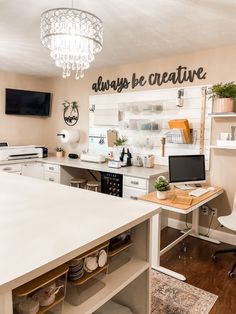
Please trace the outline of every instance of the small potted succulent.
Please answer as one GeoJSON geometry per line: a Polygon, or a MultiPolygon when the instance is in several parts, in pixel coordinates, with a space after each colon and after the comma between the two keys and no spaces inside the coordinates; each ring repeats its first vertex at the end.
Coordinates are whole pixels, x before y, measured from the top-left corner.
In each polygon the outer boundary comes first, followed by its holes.
{"type": "Polygon", "coordinates": [[[55,149],[56,153],[56,157],[58,158],[63,157],[64,151],[65,150],[61,147],[56,147],[55,149]]]}
{"type": "Polygon", "coordinates": [[[213,112],[219,113],[222,112],[235,112],[236,110],[236,85],[234,82],[230,82],[225,84],[222,83],[216,84],[212,86],[210,94],[210,98],[213,98],[213,112]]]}
{"type": "Polygon", "coordinates": [[[157,198],[163,200],[167,198],[167,191],[171,190],[170,189],[170,186],[168,180],[163,176],[159,176],[155,182],[154,185],[154,187],[157,191],[157,198]]]}

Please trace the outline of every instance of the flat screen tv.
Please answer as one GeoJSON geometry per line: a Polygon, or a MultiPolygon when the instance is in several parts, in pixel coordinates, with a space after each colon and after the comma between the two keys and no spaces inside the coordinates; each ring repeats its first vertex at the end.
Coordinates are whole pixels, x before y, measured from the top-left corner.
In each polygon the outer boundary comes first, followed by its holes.
{"type": "Polygon", "coordinates": [[[49,116],[50,111],[51,97],[50,93],[34,91],[20,90],[16,89],[12,89],[6,88],[5,107],[5,114],[22,115],[28,115],[45,116],[49,116]]]}

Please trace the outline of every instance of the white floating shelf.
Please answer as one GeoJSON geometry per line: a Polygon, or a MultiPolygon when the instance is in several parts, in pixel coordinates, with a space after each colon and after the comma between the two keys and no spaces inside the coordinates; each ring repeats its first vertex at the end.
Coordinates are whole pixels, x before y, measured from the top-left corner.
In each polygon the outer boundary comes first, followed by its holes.
{"type": "Polygon", "coordinates": [[[236,117],[236,113],[230,113],[222,114],[224,113],[220,114],[216,114],[210,113],[208,115],[213,118],[225,118],[232,117],[230,118],[236,117]]]}
{"type": "Polygon", "coordinates": [[[106,275],[102,282],[105,283],[105,287],[98,292],[93,296],[86,300],[85,302],[78,306],[74,306],[66,302],[64,304],[64,314],[76,314],[81,313],[85,314],[92,313],[104,304],[139,276],[145,271],[149,268],[149,263],[145,261],[133,258],[128,262],[124,265],[110,274],[106,275]]]}
{"type": "Polygon", "coordinates": [[[236,147],[232,147],[228,146],[229,147],[225,146],[220,146],[214,145],[216,146],[212,145],[214,146],[210,146],[210,148],[215,149],[225,149],[232,150],[236,150],[236,147]]]}

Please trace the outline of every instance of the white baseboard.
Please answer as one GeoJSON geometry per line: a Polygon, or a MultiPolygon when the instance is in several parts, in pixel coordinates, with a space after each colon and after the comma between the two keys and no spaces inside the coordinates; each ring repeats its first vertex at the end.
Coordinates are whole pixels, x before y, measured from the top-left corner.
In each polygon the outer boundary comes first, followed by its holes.
{"type": "MultiPolygon", "coordinates": [[[[222,242],[227,243],[232,245],[236,245],[236,235],[217,230],[211,229],[210,232],[210,237],[218,240],[222,242]]],[[[182,230],[186,229],[186,225],[185,222],[176,219],[170,218],[168,218],[168,226],[177,229],[182,230]]],[[[205,234],[208,232],[208,228],[200,226],[200,228],[199,229],[201,234],[205,234]]],[[[191,226],[191,223],[188,223],[188,226],[191,226]]]]}

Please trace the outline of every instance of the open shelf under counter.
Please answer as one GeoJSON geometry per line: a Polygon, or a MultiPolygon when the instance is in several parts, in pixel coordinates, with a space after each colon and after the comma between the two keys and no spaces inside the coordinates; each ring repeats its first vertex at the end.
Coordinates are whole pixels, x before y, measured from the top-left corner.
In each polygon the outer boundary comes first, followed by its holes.
{"type": "Polygon", "coordinates": [[[113,257],[118,254],[129,248],[129,247],[133,245],[133,242],[131,241],[127,243],[125,243],[115,249],[111,250],[108,251],[108,257],[113,257]]]}
{"type": "Polygon", "coordinates": [[[67,273],[69,268],[68,267],[66,264],[64,264],[48,272],[17,288],[13,290],[12,294],[14,295],[12,296],[25,296],[31,293],[47,284],[51,282],[57,278],[67,273]]]}
{"type": "Polygon", "coordinates": [[[55,300],[51,305],[45,306],[40,307],[39,312],[38,310],[37,314],[42,314],[46,313],[51,309],[57,305],[64,300],[64,295],[63,293],[59,291],[57,295],[56,296],[55,300]]]}
{"type": "Polygon", "coordinates": [[[142,274],[149,269],[150,265],[148,262],[140,259],[132,258],[131,260],[112,273],[105,276],[102,281],[105,285],[105,287],[88,299],[78,306],[74,306],[66,302],[65,301],[64,307],[63,314],[76,314],[80,313],[87,314],[91,314],[112,298],[133,281],[142,274]]]}
{"type": "Polygon", "coordinates": [[[70,282],[71,284],[76,286],[77,285],[82,285],[89,280],[94,277],[101,273],[101,272],[106,271],[109,265],[107,263],[106,265],[102,266],[104,267],[98,268],[94,271],[90,273],[86,273],[83,277],[79,279],[74,281],[70,280],[70,282]]]}

